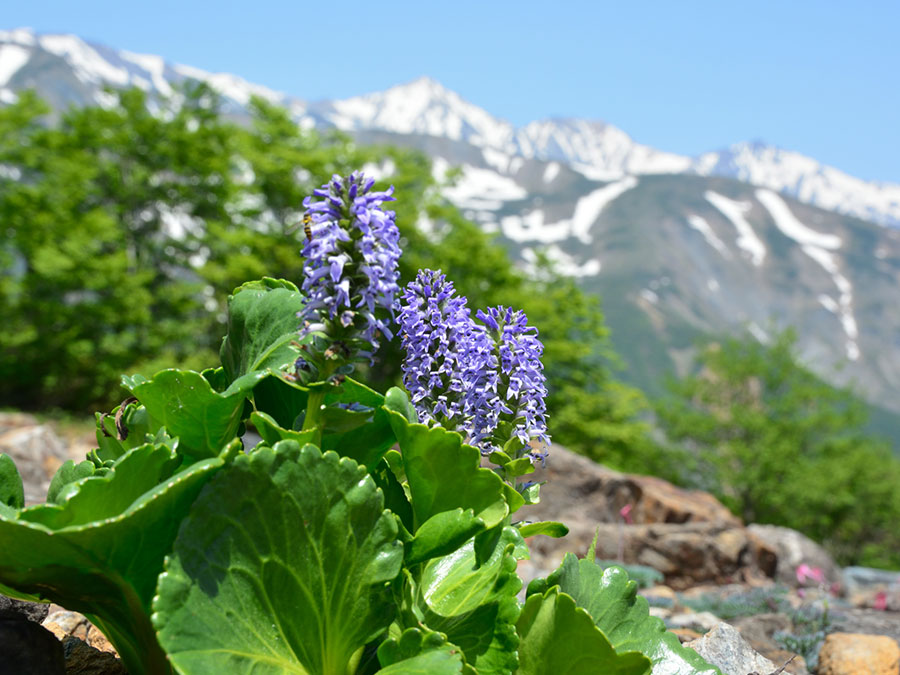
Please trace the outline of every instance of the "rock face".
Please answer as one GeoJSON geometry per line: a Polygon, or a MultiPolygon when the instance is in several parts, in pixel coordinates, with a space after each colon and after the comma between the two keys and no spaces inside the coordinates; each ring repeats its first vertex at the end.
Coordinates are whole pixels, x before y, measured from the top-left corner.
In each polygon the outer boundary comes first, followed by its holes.
{"type": "Polygon", "coordinates": [[[747,528],[754,536],[776,552],[777,562],[775,572],[776,580],[786,585],[796,587],[798,583],[796,572],[801,563],[820,570],[824,573],[827,584],[838,583],[843,589],[845,585],[842,571],[827,552],[819,545],[801,533],[788,528],[771,525],[750,524],[747,528]]]}
{"type": "Polygon", "coordinates": [[[559,541],[537,536],[531,541],[532,555],[529,571],[533,577],[543,575],[556,567],[566,551],[585,555],[599,524],[597,557],[650,566],[661,572],[670,588],[680,589],[702,583],[727,583],[769,577],[774,574],[776,562],[774,551],[750,534],[723,505],[706,492],[684,490],[658,478],[618,473],[555,445],[546,468],[535,472],[533,480],[543,481],[541,503],[529,509],[528,518],[536,520],[559,520],[569,526],[570,534],[559,541]],[[629,518],[634,524],[626,524],[619,510],[630,505],[629,518]]]}
{"type": "Polygon", "coordinates": [[[841,633],[834,633],[827,636],[820,652],[818,675],[896,675],[900,670],[900,648],[895,641],[887,637],[861,634],[841,633]]]}
{"type": "Polygon", "coordinates": [[[554,446],[546,468],[537,470],[530,479],[536,481],[544,481],[541,504],[529,509],[529,517],[536,519],[557,520],[562,516],[570,527],[575,523],[583,521],[592,528],[599,523],[616,523],[623,520],[618,511],[626,506],[631,506],[630,517],[634,524],[707,522],[739,526],[741,521],[709,493],[681,489],[659,478],[619,473],[558,446],[554,446]]]}
{"type": "Polygon", "coordinates": [[[686,646],[695,650],[711,664],[716,666],[726,675],[747,675],[754,672],[763,675],[767,675],[775,671],[776,665],[758,653],[742,638],[740,633],[733,626],[722,622],[701,638],[685,643],[686,646]]]}
{"type": "Polygon", "coordinates": [[[27,619],[0,618],[0,672],[21,675],[66,675],[66,665],[62,646],[55,636],[40,625],[27,619]]]}

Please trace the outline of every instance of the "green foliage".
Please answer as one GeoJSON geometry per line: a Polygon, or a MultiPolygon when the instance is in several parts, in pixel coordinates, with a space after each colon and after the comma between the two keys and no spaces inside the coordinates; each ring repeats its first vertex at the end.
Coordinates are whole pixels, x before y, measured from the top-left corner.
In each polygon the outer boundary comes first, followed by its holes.
{"type": "Polygon", "coordinates": [[[273,448],[257,448],[250,457],[242,456],[206,488],[183,525],[159,583],[154,619],[161,642],[180,673],[239,672],[280,673],[286,672],[345,673],[355,653],[392,622],[392,605],[387,583],[398,575],[403,557],[394,517],[383,509],[383,498],[364,469],[351,460],[291,441],[282,441],[273,448]]]}
{"type": "Polygon", "coordinates": [[[13,460],[6,454],[0,453],[0,503],[15,510],[24,507],[24,490],[23,483],[13,460]]]}
{"type": "Polygon", "coordinates": [[[150,605],[165,555],[170,551],[179,527],[203,484],[224,464],[222,458],[213,458],[191,465],[172,476],[172,452],[167,446],[147,445],[135,448],[118,460],[106,475],[81,479],[67,488],[67,498],[60,504],[37,505],[17,512],[0,509],[0,537],[5,543],[0,549],[0,584],[32,599],[53,601],[84,614],[110,638],[130,672],[169,672],[150,623],[150,605]]]}
{"type": "Polygon", "coordinates": [[[560,568],[547,578],[533,581],[528,588],[529,598],[547,593],[556,586],[565,597],[570,596],[588,615],[617,650],[640,652],[651,660],[653,671],[661,673],[678,672],[717,675],[719,670],[710,666],[694,651],[681,646],[677,636],[666,631],[662,620],[649,615],[649,606],[645,598],[637,595],[637,585],[622,568],[615,566],[603,569],[590,559],[577,560],[571,553],[566,555],[560,568]]]}
{"type": "Polygon", "coordinates": [[[290,285],[270,279],[242,286],[230,299],[223,362],[231,365],[202,372],[166,369],[149,378],[124,378],[135,397],[97,420],[99,446],[83,463],[65,463],[52,483],[48,503],[22,509],[17,469],[0,455],[0,590],[21,597],[54,601],[83,612],[108,636],[132,674],[288,672],[330,675],[376,672],[485,674],[591,672],[647,673],[652,659],[671,658],[662,638],[620,570],[615,584],[563,568],[521,607],[516,563],[529,555],[522,533],[564,535],[562,524],[513,522],[512,513],[525,506],[523,497],[494,472],[480,466],[480,454],[456,433],[417,424],[406,393],[394,388],[384,396],[345,376],[300,387],[279,368],[292,360],[284,345],[284,324],[297,310],[290,285]],[[251,422],[266,440],[245,453],[238,434],[251,422]],[[281,420],[302,420],[302,429],[282,426],[281,420]]]}
{"type": "Polygon", "coordinates": [[[714,493],[745,521],[777,524],[797,529],[827,546],[842,564],[900,566],[900,536],[895,525],[900,515],[900,463],[882,441],[864,433],[865,408],[849,391],[831,387],[798,363],[794,352],[795,336],[789,331],[778,335],[769,347],[752,340],[726,340],[702,351],[700,373],[671,384],[672,395],[657,407],[660,423],[670,439],[682,444],[683,480],[714,493]]]}
{"type": "Polygon", "coordinates": [[[594,623],[591,616],[557,586],[553,586],[544,593],[535,593],[529,596],[522,611],[517,626],[523,645],[519,651],[520,666],[517,672],[523,675],[585,675],[600,672],[621,675],[644,675],[650,672],[651,664],[645,655],[635,652],[617,653],[607,637],[594,623]]]}
{"type": "MultiPolygon", "coordinates": [[[[217,95],[205,86],[187,88],[179,105],[153,101],[170,113],[151,115],[140,91],[114,92],[117,103],[111,107],[72,109],[53,127],[42,123],[47,108],[30,94],[0,110],[0,163],[19,171],[18,178],[0,178],[0,220],[5,228],[0,258],[0,404],[26,408],[108,409],[121,399],[114,386],[123,370],[149,377],[163,368],[202,369],[218,349],[223,307],[216,302],[249,278],[302,279],[302,201],[319,179],[371,162],[394,167],[385,181],[397,186],[397,221],[402,237],[401,282],[411,280],[420,267],[442,269],[477,308],[497,304],[521,307],[541,330],[550,396],[547,403],[558,442],[623,469],[648,471],[656,454],[640,416],[646,405],[639,392],[613,380],[609,367],[614,361],[598,300],[588,297],[572,282],[544,269],[539,279],[529,279],[513,267],[505,251],[441,197],[426,156],[411,150],[357,147],[347,136],[301,130],[284,109],[254,98],[249,127],[238,127],[219,116],[217,95]],[[418,227],[424,217],[431,225],[427,233],[418,227]]],[[[389,345],[368,377],[381,390],[399,382],[399,348],[389,345]]],[[[249,366],[223,360],[228,377],[249,366]]],[[[288,347],[291,318],[286,316],[283,348],[288,347]]]]}

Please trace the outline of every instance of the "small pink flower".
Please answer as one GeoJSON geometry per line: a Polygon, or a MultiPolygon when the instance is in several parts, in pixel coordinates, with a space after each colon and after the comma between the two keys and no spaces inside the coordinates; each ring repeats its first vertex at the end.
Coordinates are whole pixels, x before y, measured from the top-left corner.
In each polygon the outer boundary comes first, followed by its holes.
{"type": "Polygon", "coordinates": [[[887,596],[886,592],[882,590],[877,592],[875,598],[873,605],[873,609],[883,611],[887,611],[887,596]]]}
{"type": "Polygon", "coordinates": [[[633,524],[633,518],[630,516],[633,506],[632,504],[627,504],[619,510],[619,515],[623,518],[626,524],[633,524]]]}
{"type": "Polygon", "coordinates": [[[825,583],[825,576],[822,570],[817,567],[811,567],[805,563],[801,563],[796,570],[796,577],[799,583],[803,585],[808,579],[820,584],[825,583]]]}

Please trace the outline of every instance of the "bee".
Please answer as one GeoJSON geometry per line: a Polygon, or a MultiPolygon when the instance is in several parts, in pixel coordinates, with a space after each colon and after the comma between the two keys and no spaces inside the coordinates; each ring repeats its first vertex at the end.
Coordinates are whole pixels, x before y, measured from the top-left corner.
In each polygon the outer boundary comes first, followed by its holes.
{"type": "Polygon", "coordinates": [[[305,213],[303,217],[303,221],[304,231],[308,241],[312,241],[312,228],[311,230],[312,218],[309,213],[305,213]]]}

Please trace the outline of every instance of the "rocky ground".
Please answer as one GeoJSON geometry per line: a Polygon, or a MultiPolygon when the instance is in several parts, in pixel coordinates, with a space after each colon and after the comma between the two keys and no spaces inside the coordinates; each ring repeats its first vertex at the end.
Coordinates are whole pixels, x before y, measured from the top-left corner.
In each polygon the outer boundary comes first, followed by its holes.
{"type": "MultiPolygon", "coordinates": [[[[542,490],[542,503],[527,512],[531,520],[559,520],[570,526],[569,536],[559,540],[536,536],[529,542],[533,559],[521,563],[519,572],[527,580],[552,572],[568,551],[584,556],[598,531],[596,558],[604,564],[622,563],[639,583],[653,615],[658,617],[686,643],[729,675],[815,672],[821,675],[900,674],[900,573],[858,568],[840,568],[821,547],[795,531],[773,526],[745,525],[709,494],[683,490],[657,478],[617,473],[556,446],[547,467],[535,479],[547,481],[542,490]]],[[[36,645],[40,661],[32,670],[16,672],[124,674],[111,645],[83,616],[56,606],[26,606],[0,597],[0,663],[10,663],[26,645],[36,645]]],[[[67,458],[80,459],[94,446],[90,435],[61,434],[58,428],[27,415],[0,413],[0,451],[13,457],[25,482],[27,503],[42,502],[54,470],[67,458]]]]}

